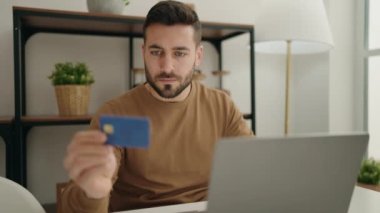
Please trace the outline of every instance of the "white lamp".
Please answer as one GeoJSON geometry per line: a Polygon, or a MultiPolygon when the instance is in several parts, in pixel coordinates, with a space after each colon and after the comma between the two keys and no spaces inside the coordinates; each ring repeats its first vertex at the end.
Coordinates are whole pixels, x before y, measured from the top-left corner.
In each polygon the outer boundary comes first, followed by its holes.
{"type": "Polygon", "coordinates": [[[286,54],[287,60],[286,72],[285,117],[284,133],[288,135],[289,117],[289,87],[291,67],[291,54],[302,54],[315,53],[327,51],[333,47],[333,41],[324,5],[322,0],[266,0],[261,3],[261,7],[255,21],[255,30],[256,34],[255,39],[255,51],[263,53],[286,54]]]}

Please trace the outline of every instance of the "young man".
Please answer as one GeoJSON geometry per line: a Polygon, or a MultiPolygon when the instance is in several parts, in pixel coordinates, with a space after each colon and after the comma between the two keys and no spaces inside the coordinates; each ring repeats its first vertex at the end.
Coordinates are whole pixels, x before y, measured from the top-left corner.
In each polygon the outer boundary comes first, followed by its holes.
{"type": "Polygon", "coordinates": [[[241,114],[228,96],[223,92],[208,88],[191,80],[194,68],[200,65],[203,52],[201,44],[201,26],[196,13],[184,4],[174,1],[160,1],[148,13],[144,26],[144,36],[143,53],[147,82],[108,102],[101,108],[90,124],[92,130],[76,133],[67,149],[64,165],[72,181],[64,191],[62,200],[63,212],[106,212],[199,201],[206,199],[212,157],[214,146],[219,138],[233,136],[252,135],[252,131],[247,126],[241,114]],[[149,117],[151,124],[151,141],[148,149],[134,149],[113,147],[105,145],[106,135],[99,131],[98,116],[103,114],[141,116],[149,117]]]}

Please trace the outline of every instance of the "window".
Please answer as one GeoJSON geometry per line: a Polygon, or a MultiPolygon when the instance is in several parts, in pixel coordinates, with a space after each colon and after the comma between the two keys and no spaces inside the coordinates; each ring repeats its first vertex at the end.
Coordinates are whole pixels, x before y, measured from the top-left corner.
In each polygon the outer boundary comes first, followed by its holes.
{"type": "Polygon", "coordinates": [[[380,55],[378,56],[371,56],[368,60],[368,130],[370,134],[370,141],[368,149],[368,153],[369,157],[374,157],[380,160],[380,133],[379,129],[380,125],[380,55]]]}
{"type": "Polygon", "coordinates": [[[380,0],[367,0],[367,4],[365,14],[367,22],[366,25],[368,28],[365,34],[365,38],[367,46],[364,52],[364,58],[367,62],[366,70],[367,76],[367,118],[367,122],[368,130],[370,134],[370,140],[368,150],[368,156],[380,159],[380,133],[379,129],[380,125],[380,60],[380,13],[377,12],[380,11],[380,0]]]}
{"type": "Polygon", "coordinates": [[[369,3],[367,8],[368,26],[368,35],[366,36],[368,40],[368,48],[369,50],[380,49],[380,15],[379,10],[380,12],[380,1],[378,0],[369,0],[369,3]]]}

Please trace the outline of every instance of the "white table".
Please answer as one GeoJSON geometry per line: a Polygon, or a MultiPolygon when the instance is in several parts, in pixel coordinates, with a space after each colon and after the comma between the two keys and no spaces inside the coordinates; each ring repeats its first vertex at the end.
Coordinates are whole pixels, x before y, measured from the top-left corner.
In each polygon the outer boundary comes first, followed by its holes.
{"type": "Polygon", "coordinates": [[[207,206],[207,201],[202,201],[204,202],[199,202],[183,204],[173,205],[158,207],[141,209],[137,210],[132,210],[128,211],[116,212],[119,213],[174,213],[190,211],[202,211],[206,210],[207,206]]]}
{"type": "Polygon", "coordinates": [[[378,192],[360,187],[356,186],[352,197],[348,213],[380,213],[380,192],[378,192]]]}
{"type": "MultiPolygon", "coordinates": [[[[356,186],[352,197],[348,213],[380,213],[380,192],[375,192],[375,191],[356,186]]],[[[173,213],[191,211],[204,211],[207,207],[207,200],[202,202],[191,203],[185,204],[174,205],[159,207],[142,209],[119,212],[120,213],[173,213]]]]}

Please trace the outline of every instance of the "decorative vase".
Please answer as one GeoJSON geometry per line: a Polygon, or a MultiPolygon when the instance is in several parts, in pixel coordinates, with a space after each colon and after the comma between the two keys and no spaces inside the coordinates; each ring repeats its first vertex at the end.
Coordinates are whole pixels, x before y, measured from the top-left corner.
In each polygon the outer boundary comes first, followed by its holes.
{"type": "Polygon", "coordinates": [[[55,90],[57,101],[59,111],[59,115],[63,116],[84,115],[88,114],[88,110],[90,95],[90,86],[88,85],[61,85],[59,86],[55,86],[55,90]]]}
{"type": "Polygon", "coordinates": [[[126,5],[124,0],[87,0],[87,5],[89,13],[90,12],[105,13],[118,14],[122,14],[124,10],[126,5]]]}

